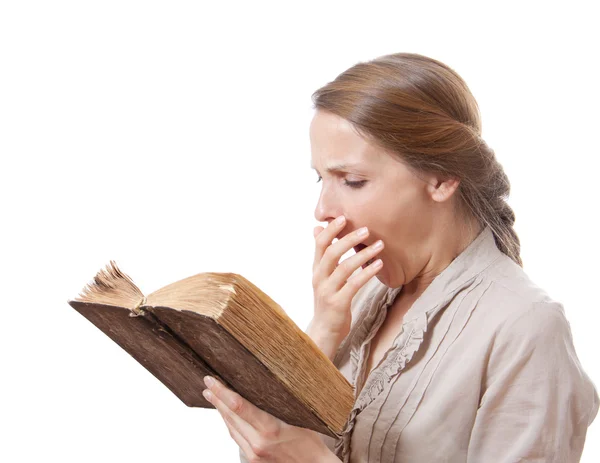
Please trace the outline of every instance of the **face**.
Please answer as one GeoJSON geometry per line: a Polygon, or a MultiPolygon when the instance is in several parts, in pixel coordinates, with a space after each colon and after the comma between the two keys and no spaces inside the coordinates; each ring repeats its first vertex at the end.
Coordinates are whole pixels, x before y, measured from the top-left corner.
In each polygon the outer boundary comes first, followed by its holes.
{"type": "Polygon", "coordinates": [[[348,121],[330,113],[317,110],[310,126],[311,164],[321,179],[321,192],[315,211],[315,218],[320,222],[329,222],[343,214],[346,218],[346,226],[337,238],[342,237],[363,226],[367,226],[370,232],[363,244],[369,245],[380,239],[384,242],[384,249],[376,256],[382,259],[383,267],[376,277],[384,284],[390,287],[397,287],[408,282],[422,270],[423,257],[426,253],[427,240],[435,221],[437,202],[432,199],[429,181],[435,181],[426,177],[419,178],[401,162],[356,133],[348,121]],[[328,168],[345,165],[338,170],[329,172],[328,168]]]}

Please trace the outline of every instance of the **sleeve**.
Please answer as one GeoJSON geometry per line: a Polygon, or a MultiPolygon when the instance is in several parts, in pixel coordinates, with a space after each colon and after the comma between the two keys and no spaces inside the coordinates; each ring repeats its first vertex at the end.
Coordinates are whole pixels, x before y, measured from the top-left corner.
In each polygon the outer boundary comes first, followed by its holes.
{"type": "Polygon", "coordinates": [[[470,438],[467,463],[491,461],[499,463],[519,462],[570,463],[580,461],[587,430],[598,412],[599,400],[597,390],[582,368],[575,351],[570,327],[560,303],[545,302],[535,304],[524,313],[504,325],[499,331],[492,345],[482,391],[482,396],[470,438]]]}

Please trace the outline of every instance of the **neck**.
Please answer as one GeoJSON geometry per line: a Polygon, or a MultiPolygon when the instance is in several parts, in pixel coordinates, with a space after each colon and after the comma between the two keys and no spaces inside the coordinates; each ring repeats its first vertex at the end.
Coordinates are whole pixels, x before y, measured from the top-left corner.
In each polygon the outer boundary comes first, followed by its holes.
{"type": "Polygon", "coordinates": [[[403,297],[415,300],[420,296],[437,276],[450,265],[452,261],[462,253],[482,231],[482,227],[473,221],[462,226],[453,226],[439,229],[440,231],[432,235],[426,244],[428,251],[424,265],[418,273],[411,281],[404,284],[401,293],[403,297]]]}

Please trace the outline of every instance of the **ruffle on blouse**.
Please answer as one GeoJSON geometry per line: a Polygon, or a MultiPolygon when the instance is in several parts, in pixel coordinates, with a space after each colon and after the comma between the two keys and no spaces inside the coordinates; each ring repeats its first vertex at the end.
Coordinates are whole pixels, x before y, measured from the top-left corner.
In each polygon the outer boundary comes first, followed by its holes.
{"type": "MultiPolygon", "coordinates": [[[[388,383],[402,371],[418,350],[424,339],[424,334],[427,329],[427,314],[425,313],[413,320],[405,329],[409,333],[403,346],[401,349],[392,349],[389,356],[385,358],[382,368],[376,368],[368,382],[361,391],[359,398],[356,402],[351,412],[344,428],[339,437],[335,443],[335,455],[345,463],[349,463],[350,451],[350,444],[352,433],[357,415],[378,397],[388,383]]],[[[380,311],[385,318],[385,310],[380,311]]]]}
{"type": "Polygon", "coordinates": [[[390,352],[391,358],[385,360],[382,368],[374,371],[372,377],[368,384],[364,388],[364,392],[361,391],[361,397],[357,404],[358,408],[363,409],[375,400],[383,390],[385,385],[387,384],[403,370],[408,362],[412,359],[414,353],[418,350],[424,339],[424,334],[427,330],[427,317],[425,314],[416,320],[410,329],[405,345],[399,350],[390,352]]]}
{"type": "MultiPolygon", "coordinates": [[[[352,345],[362,346],[360,354],[364,355],[367,346],[385,320],[389,306],[391,306],[402,287],[393,289],[387,289],[384,297],[371,297],[369,300],[368,310],[365,311],[363,317],[357,321],[357,326],[350,341],[352,345]],[[373,301],[379,301],[378,304],[373,301]]],[[[357,384],[362,384],[362,378],[357,378],[357,371],[359,356],[356,352],[356,350],[351,348],[350,353],[352,370],[351,377],[356,379],[353,386],[356,387],[357,384]]],[[[355,400],[357,397],[355,388],[355,400]]]]}

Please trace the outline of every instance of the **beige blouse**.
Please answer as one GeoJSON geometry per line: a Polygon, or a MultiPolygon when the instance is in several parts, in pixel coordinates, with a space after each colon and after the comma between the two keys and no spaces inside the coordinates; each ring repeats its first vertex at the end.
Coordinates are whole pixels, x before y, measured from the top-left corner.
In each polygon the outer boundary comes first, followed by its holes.
{"type": "Polygon", "coordinates": [[[367,375],[366,366],[371,340],[385,319],[387,309],[403,287],[389,288],[374,277],[355,296],[352,303],[352,328],[339,348],[333,362],[359,393],[340,439],[321,435],[324,442],[344,463],[440,463],[579,462],[587,430],[598,412],[599,398],[596,388],[581,366],[574,349],[570,327],[561,304],[551,299],[545,291],[534,284],[520,267],[497,248],[491,228],[486,227],[476,239],[435,278],[404,316],[403,324],[393,344],[376,367],[367,375]]]}

